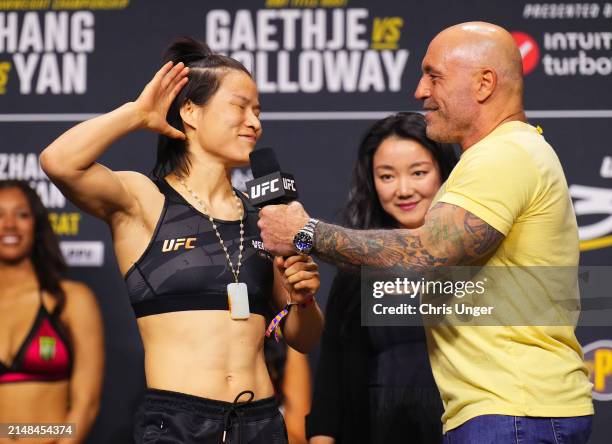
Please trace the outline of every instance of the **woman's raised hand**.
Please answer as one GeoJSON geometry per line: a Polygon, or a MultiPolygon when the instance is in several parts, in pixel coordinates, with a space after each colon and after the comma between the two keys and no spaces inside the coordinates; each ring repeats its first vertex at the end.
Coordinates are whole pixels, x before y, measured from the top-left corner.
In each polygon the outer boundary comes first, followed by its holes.
{"type": "Polygon", "coordinates": [[[171,62],[168,62],[157,72],[153,78],[146,86],[134,104],[142,119],[143,128],[174,138],[185,139],[185,134],[168,124],[166,117],[169,109],[173,101],[183,86],[187,83],[188,79],[189,68],[181,62],[175,65],[171,62]]]}

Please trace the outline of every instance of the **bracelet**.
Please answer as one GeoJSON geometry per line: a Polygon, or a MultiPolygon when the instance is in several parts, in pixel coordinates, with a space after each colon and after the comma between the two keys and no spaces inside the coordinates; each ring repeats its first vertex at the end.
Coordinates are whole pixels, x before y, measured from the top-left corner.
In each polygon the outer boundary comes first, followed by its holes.
{"type": "Polygon", "coordinates": [[[315,302],[315,298],[313,294],[307,301],[301,303],[292,301],[288,301],[286,306],[290,308],[292,306],[297,306],[300,308],[306,308],[311,305],[315,302]]]}
{"type": "Polygon", "coordinates": [[[288,315],[290,310],[292,306],[296,305],[301,308],[305,308],[314,303],[315,299],[314,294],[306,302],[302,303],[288,301],[286,305],[272,320],[266,330],[265,336],[268,337],[274,332],[274,336],[277,343],[279,340],[279,338],[282,334],[280,328],[280,324],[282,320],[288,315]]]}
{"type": "Polygon", "coordinates": [[[298,306],[303,309],[306,308],[311,305],[315,302],[315,298],[313,294],[306,302],[300,303],[299,302],[298,306]]]}

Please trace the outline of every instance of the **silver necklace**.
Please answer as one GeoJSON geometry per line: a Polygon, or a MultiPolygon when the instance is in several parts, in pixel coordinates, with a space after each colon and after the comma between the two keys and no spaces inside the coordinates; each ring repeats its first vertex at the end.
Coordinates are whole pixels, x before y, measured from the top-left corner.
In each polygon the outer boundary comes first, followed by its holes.
{"type": "Polygon", "coordinates": [[[177,179],[189,194],[194,198],[201,208],[202,212],[208,216],[208,218],[223,249],[236,283],[239,283],[239,275],[242,257],[244,236],[243,211],[242,202],[234,190],[234,194],[240,214],[240,230],[239,253],[236,269],[234,267],[227,249],[221,236],[218,230],[215,222],[203,201],[199,197],[187,184],[183,178],[175,175],[177,179]]]}

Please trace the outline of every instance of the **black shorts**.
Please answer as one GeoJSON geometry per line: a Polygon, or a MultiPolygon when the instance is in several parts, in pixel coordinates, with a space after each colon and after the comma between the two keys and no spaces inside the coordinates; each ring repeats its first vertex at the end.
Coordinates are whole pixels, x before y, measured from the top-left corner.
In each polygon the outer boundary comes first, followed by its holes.
{"type": "Polygon", "coordinates": [[[288,444],[288,439],[284,421],[274,398],[269,398],[247,402],[250,392],[246,393],[233,403],[203,398],[182,393],[152,389],[148,389],[136,417],[134,434],[135,444],[221,444],[225,435],[225,444],[288,444]]]}

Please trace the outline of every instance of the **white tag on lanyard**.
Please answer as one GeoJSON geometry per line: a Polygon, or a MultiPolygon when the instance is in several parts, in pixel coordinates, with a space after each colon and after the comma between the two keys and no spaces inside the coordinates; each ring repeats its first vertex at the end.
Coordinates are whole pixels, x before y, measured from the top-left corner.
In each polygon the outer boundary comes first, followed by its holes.
{"type": "Polygon", "coordinates": [[[247,284],[238,282],[240,283],[231,283],[227,285],[228,298],[228,302],[231,319],[249,319],[250,313],[247,284]]]}

